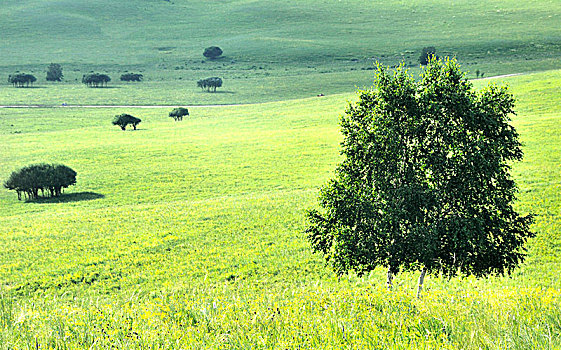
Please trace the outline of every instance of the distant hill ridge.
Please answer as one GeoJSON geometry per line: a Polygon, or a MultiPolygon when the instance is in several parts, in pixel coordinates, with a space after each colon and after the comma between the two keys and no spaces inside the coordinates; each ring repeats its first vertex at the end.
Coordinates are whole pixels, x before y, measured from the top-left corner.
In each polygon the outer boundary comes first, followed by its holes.
{"type": "Polygon", "coordinates": [[[416,60],[415,54],[409,53],[427,45],[470,59],[487,55],[495,56],[526,55],[530,60],[549,54],[561,52],[561,3],[557,1],[517,1],[509,0],[493,3],[481,0],[469,1],[365,1],[357,0],[331,1],[262,1],[232,0],[228,1],[152,0],[3,0],[0,9],[3,48],[0,52],[0,66],[14,66],[18,64],[38,64],[52,61],[106,64],[151,63],[201,58],[202,48],[217,44],[225,50],[225,56],[236,59],[299,64],[305,61],[318,62],[350,58],[403,56],[412,61],[416,60]],[[170,47],[163,52],[159,47],[170,47]]]}

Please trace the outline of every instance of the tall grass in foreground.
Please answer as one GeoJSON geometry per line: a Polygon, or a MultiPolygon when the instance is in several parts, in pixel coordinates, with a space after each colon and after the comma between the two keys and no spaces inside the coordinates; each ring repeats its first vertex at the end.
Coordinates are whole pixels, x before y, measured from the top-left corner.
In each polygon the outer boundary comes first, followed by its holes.
{"type": "Polygon", "coordinates": [[[123,295],[118,300],[92,297],[75,300],[49,295],[22,302],[5,295],[1,297],[0,320],[3,331],[0,339],[6,348],[34,347],[37,343],[43,348],[163,348],[167,349],[228,348],[242,349],[257,348],[357,348],[392,349],[555,349],[561,347],[561,293],[557,290],[546,290],[527,288],[512,290],[492,290],[466,289],[452,290],[432,289],[421,301],[414,298],[412,290],[404,289],[389,292],[381,287],[369,286],[350,280],[336,284],[315,284],[285,289],[256,292],[253,288],[239,284],[225,284],[221,286],[188,288],[170,293],[147,292],[140,290],[123,295]]]}

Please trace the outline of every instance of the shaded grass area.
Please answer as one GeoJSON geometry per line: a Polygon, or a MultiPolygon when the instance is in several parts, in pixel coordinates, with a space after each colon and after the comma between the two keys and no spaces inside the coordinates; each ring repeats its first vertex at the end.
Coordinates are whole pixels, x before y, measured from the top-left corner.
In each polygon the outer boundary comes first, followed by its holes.
{"type": "Polygon", "coordinates": [[[42,203],[66,203],[71,202],[92,200],[105,198],[105,196],[101,194],[93,192],[81,192],[77,193],[64,193],[58,196],[54,197],[39,197],[34,199],[28,200],[25,202],[42,203]]]}
{"type": "Polygon", "coordinates": [[[394,292],[383,290],[383,270],[361,278],[350,276],[337,280],[318,256],[312,254],[303,234],[305,210],[315,205],[318,187],[330,177],[339,157],[338,117],[353,94],[246,106],[192,109],[190,118],[175,123],[164,110],[130,109],[60,109],[0,110],[0,133],[4,147],[0,148],[0,179],[21,166],[38,161],[63,163],[78,171],[77,184],[67,195],[102,194],[106,197],[50,203],[19,203],[15,194],[2,189],[0,195],[0,342],[4,348],[33,347],[37,343],[44,347],[120,348],[344,348],[545,349],[561,347],[560,215],[561,183],[559,177],[561,147],[558,104],[561,75],[560,71],[505,78],[516,95],[518,115],[512,117],[524,143],[525,161],[514,166],[514,176],[520,187],[518,207],[522,213],[535,212],[537,237],[530,242],[527,262],[510,277],[481,279],[428,277],[423,300],[414,299],[415,275],[399,274],[394,292]],[[122,131],[110,124],[113,114],[130,113],[141,118],[143,131],[122,131]]]}

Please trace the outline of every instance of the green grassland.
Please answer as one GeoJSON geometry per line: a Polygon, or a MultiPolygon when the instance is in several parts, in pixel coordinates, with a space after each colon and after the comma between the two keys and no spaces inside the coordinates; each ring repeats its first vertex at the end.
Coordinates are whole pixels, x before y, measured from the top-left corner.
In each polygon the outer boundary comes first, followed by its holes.
{"type": "Polygon", "coordinates": [[[416,68],[421,48],[434,45],[439,55],[456,56],[473,78],[477,69],[487,76],[502,74],[560,69],[561,47],[561,2],[554,0],[446,1],[442,0],[388,1],[331,0],[313,1],[269,1],[223,0],[219,1],[163,0],[4,0],[0,9],[2,44],[0,51],[0,104],[60,104],[64,102],[84,104],[179,104],[242,103],[287,100],[326,94],[348,93],[356,86],[367,86],[370,82],[370,71],[377,60],[389,66],[403,63],[416,68]],[[108,72],[113,79],[111,90],[87,89],[79,84],[82,74],[92,71],[108,72]],[[7,82],[7,76],[16,71],[30,72],[38,76],[37,89],[13,89],[7,82]],[[195,81],[210,76],[221,76],[224,80],[223,94],[209,94],[198,92],[195,81]],[[45,83],[45,69],[50,62],[62,63],[65,76],[63,84],[45,83]],[[145,81],[140,84],[121,84],[117,78],[126,70],[145,74],[145,81]],[[224,58],[213,61],[204,60],[203,48],[216,44],[224,49],[224,58]]]}
{"type": "MultiPolygon", "coordinates": [[[[384,290],[383,270],[361,278],[350,276],[337,280],[319,256],[312,254],[303,232],[305,210],[316,205],[317,189],[331,176],[338,159],[338,118],[354,95],[346,94],[254,105],[192,108],[190,117],[179,123],[166,116],[168,109],[70,108],[0,109],[0,178],[5,179],[14,169],[35,162],[61,162],[78,171],[78,183],[62,197],[31,202],[18,202],[16,194],[0,189],[0,349],[54,348],[157,348],[176,349],[221,348],[252,349],[270,348],[489,349],[560,349],[561,343],[561,183],[560,97],[561,70],[505,78],[519,102],[513,121],[524,143],[525,161],[514,165],[513,174],[520,188],[518,207],[522,213],[535,212],[537,237],[530,242],[527,262],[510,277],[475,279],[428,278],[423,300],[414,299],[415,276],[399,274],[394,292],[384,290]],[[110,124],[113,114],[130,113],[143,119],[138,131],[122,131],[110,124]]],[[[490,80],[477,80],[476,86],[487,84],[490,80]]]]}
{"type": "MultiPolygon", "coordinates": [[[[167,108],[0,108],[0,180],[24,165],[42,162],[64,163],[78,172],[77,184],[60,197],[24,202],[5,189],[0,189],[0,349],[258,349],[267,348],[290,349],[561,349],[561,111],[561,2],[556,0],[364,1],[355,0],[285,1],[225,0],[215,1],[167,0],[3,0],[0,9],[0,105],[190,105],[191,116],[178,123],[167,116],[167,108]],[[505,78],[518,100],[513,121],[524,143],[525,161],[514,165],[513,175],[520,187],[518,210],[536,214],[536,237],[529,242],[528,261],[510,277],[448,279],[428,277],[422,301],[414,298],[415,274],[398,274],[394,291],[385,291],[383,271],[337,279],[319,256],[312,254],[304,234],[306,210],[316,205],[318,188],[330,178],[339,159],[339,119],[356,88],[371,86],[374,63],[403,64],[418,72],[418,56],[424,46],[435,46],[439,55],[456,56],[471,79],[477,70],[488,76],[516,73],[524,74],[505,78]],[[108,88],[92,89],[80,84],[82,75],[91,71],[108,73],[113,79],[108,88]],[[137,131],[122,131],[111,123],[112,116],[126,112],[143,119],[137,131]],[[16,71],[32,73],[39,79],[33,88],[13,88],[5,78],[16,71]],[[225,85],[215,93],[200,92],[195,81],[212,76],[222,77],[225,85]],[[63,65],[65,80],[61,83],[45,83],[45,69],[52,61],[63,65]],[[204,47],[219,45],[225,57],[212,61],[202,58],[204,47]],[[142,83],[119,83],[119,75],[127,71],[145,74],[142,83]]],[[[496,79],[478,79],[473,82],[478,88],[496,79]]]]}

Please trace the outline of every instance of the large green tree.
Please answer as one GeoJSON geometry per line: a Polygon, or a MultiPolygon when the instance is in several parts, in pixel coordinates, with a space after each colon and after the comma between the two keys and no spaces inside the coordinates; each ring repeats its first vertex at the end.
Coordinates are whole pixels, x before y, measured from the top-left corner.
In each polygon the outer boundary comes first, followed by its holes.
{"type": "Polygon", "coordinates": [[[322,253],[338,275],[354,271],[360,275],[381,266],[387,268],[389,288],[394,274],[402,270],[420,270],[418,297],[426,273],[453,276],[459,274],[480,276],[509,273],[523,261],[525,256],[524,244],[533,234],[529,228],[532,221],[531,215],[521,216],[513,207],[517,188],[509,173],[511,163],[522,159],[523,155],[517,132],[509,122],[514,106],[514,99],[506,87],[491,85],[476,93],[455,60],[430,59],[418,82],[401,67],[393,73],[379,66],[374,89],[359,92],[359,101],[350,106],[341,120],[343,137],[342,148],[343,161],[336,170],[335,177],[320,190],[320,210],[311,210],[308,214],[310,224],[306,232],[314,250],[322,253]]]}

